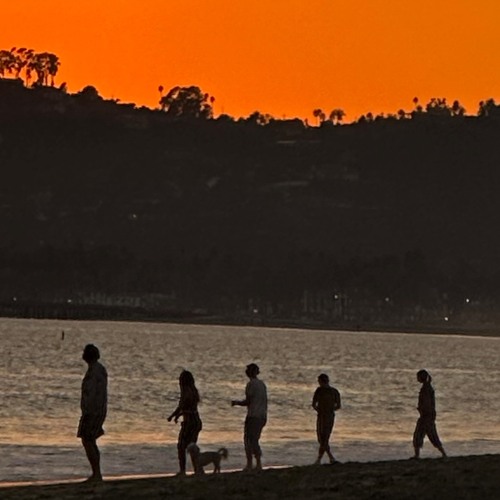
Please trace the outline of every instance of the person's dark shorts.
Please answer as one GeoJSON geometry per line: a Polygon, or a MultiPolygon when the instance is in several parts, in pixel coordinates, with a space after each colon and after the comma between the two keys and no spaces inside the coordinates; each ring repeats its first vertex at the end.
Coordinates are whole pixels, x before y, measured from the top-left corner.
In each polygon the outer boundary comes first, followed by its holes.
{"type": "Polygon", "coordinates": [[[85,440],[95,440],[104,434],[103,424],[107,415],[103,415],[83,415],[80,419],[78,428],[77,433],[77,437],[81,438],[85,440]]]}
{"type": "Polygon", "coordinates": [[[183,415],[183,421],[181,425],[181,430],[179,434],[178,441],[178,448],[183,449],[187,448],[189,444],[197,442],[199,433],[202,429],[202,422],[197,412],[193,413],[183,415]]]}
{"type": "Polygon", "coordinates": [[[266,418],[250,417],[246,417],[244,431],[244,439],[245,449],[250,452],[256,456],[261,456],[261,449],[259,444],[259,440],[263,429],[266,424],[266,418]]]}

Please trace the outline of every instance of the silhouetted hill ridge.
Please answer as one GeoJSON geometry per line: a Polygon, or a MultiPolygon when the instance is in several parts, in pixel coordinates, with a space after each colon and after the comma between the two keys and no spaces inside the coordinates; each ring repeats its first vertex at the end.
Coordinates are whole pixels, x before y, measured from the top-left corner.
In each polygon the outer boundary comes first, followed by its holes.
{"type": "MultiPolygon", "coordinates": [[[[116,289],[166,289],[189,295],[220,293],[254,294],[271,289],[274,295],[300,294],[304,287],[321,289],[354,279],[339,276],[339,269],[358,259],[366,263],[392,255],[401,270],[406,253],[418,251],[426,260],[426,265],[451,277],[466,264],[482,275],[496,276],[499,270],[500,238],[495,229],[500,208],[500,148],[499,143],[500,121],[494,117],[443,117],[422,116],[401,120],[391,118],[340,126],[305,127],[297,120],[276,120],[264,126],[225,117],[213,120],[171,119],[164,112],[66,92],[48,87],[28,89],[12,81],[0,80],[0,159],[3,181],[0,187],[0,222],[5,279],[14,287],[20,264],[13,264],[14,253],[39,263],[32,272],[47,275],[47,252],[122,255],[133,270],[105,271],[101,262],[99,278],[84,280],[89,288],[103,286],[116,289]]],[[[81,279],[52,278],[41,287],[77,287],[81,279]]],[[[75,276],[85,272],[75,269],[75,276]]]]}

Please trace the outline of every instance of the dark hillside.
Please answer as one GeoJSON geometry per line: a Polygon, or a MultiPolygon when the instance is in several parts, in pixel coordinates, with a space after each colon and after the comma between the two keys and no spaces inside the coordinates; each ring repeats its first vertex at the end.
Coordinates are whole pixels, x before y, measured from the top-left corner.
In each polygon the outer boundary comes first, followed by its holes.
{"type": "MultiPolygon", "coordinates": [[[[304,127],[299,121],[272,121],[266,126],[231,118],[187,120],[169,118],[165,113],[83,94],[70,95],[49,87],[27,89],[11,80],[0,80],[0,229],[2,233],[0,271],[4,301],[14,294],[37,300],[95,292],[140,295],[156,293],[175,297],[175,307],[201,307],[211,310],[246,310],[250,299],[276,314],[309,314],[304,293],[320,294],[348,294],[352,312],[334,311],[336,304],[328,305],[326,314],[352,318],[354,302],[389,300],[414,307],[456,296],[459,302],[470,292],[490,304],[495,301],[499,282],[500,237],[496,230],[500,208],[500,121],[494,117],[437,117],[424,113],[402,120],[389,118],[343,126],[304,127]]],[[[369,307],[362,315],[370,318],[369,307]]]]}

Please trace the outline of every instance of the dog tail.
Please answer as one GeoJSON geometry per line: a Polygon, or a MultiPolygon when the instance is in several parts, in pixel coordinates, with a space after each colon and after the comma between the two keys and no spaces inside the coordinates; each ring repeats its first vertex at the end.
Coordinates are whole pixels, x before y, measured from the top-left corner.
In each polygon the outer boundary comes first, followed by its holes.
{"type": "Polygon", "coordinates": [[[225,459],[227,459],[229,454],[227,449],[224,447],[223,447],[218,450],[219,455],[225,459]]]}

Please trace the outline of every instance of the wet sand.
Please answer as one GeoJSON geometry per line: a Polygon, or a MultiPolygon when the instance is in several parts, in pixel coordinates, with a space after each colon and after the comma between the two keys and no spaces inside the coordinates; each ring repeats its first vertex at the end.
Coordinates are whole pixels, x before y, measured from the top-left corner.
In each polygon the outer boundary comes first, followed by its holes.
{"type": "Polygon", "coordinates": [[[351,463],[317,466],[293,467],[281,469],[270,469],[257,473],[230,472],[216,475],[177,477],[152,477],[137,479],[119,479],[107,480],[99,484],[72,483],[7,487],[0,488],[0,498],[4,500],[59,499],[106,499],[110,500],[137,499],[238,499],[303,499],[312,500],[333,498],[337,500],[388,499],[400,500],[409,499],[421,500],[430,499],[450,500],[463,499],[500,499],[500,455],[481,455],[435,459],[408,460],[362,463],[351,463]]]}

